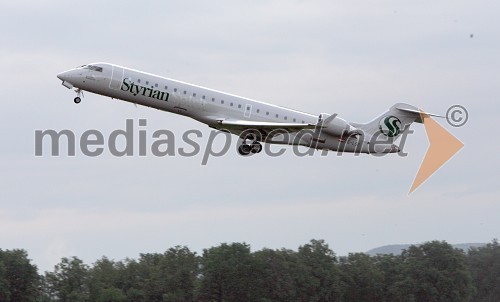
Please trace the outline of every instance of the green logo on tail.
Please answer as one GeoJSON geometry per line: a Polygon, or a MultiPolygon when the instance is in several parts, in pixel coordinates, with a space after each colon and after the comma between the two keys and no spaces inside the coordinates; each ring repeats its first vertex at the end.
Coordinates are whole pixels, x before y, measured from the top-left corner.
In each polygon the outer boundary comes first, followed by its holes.
{"type": "Polygon", "coordinates": [[[401,131],[402,122],[396,117],[394,116],[388,116],[383,118],[382,118],[379,123],[379,128],[381,132],[385,135],[389,137],[394,137],[399,135],[401,131]]]}

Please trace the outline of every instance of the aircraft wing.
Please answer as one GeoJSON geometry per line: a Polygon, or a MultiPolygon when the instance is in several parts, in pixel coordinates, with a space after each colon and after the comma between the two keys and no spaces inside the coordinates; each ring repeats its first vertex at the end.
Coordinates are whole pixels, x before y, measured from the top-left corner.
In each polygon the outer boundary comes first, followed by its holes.
{"type": "Polygon", "coordinates": [[[249,130],[255,130],[260,132],[266,136],[271,132],[275,134],[286,132],[291,133],[300,131],[306,129],[316,129],[316,124],[298,123],[292,123],[270,122],[253,121],[241,120],[225,120],[221,119],[216,121],[219,126],[217,128],[226,130],[232,133],[238,134],[244,131],[249,130]]]}

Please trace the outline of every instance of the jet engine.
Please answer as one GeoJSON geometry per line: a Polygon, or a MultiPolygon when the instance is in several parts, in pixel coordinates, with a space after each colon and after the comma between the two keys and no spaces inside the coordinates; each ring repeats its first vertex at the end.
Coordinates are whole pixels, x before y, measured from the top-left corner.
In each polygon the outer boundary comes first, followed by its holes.
{"type": "Polygon", "coordinates": [[[353,133],[358,134],[358,129],[352,126],[345,120],[337,116],[338,115],[333,116],[329,114],[322,113],[319,117],[319,125],[322,125],[322,133],[324,133],[342,139],[347,138],[348,135],[353,135],[353,133]]]}

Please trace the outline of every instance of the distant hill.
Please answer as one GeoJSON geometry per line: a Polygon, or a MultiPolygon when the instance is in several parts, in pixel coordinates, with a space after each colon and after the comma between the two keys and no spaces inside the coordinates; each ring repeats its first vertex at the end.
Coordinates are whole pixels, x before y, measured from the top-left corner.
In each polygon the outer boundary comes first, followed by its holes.
{"type": "MultiPolygon", "coordinates": [[[[411,244],[398,244],[394,245],[388,245],[375,248],[368,251],[365,253],[371,256],[374,256],[378,254],[389,254],[400,255],[404,249],[408,249],[409,248],[411,244]]],[[[486,245],[486,243],[463,243],[459,244],[452,244],[453,247],[456,248],[464,250],[466,252],[472,247],[482,247],[486,245]]]]}

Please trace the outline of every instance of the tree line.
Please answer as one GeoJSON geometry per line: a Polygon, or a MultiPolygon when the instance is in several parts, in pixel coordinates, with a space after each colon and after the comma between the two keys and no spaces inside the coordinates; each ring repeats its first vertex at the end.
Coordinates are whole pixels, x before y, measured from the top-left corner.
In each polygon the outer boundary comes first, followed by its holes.
{"type": "Polygon", "coordinates": [[[338,257],[323,240],[312,240],[295,251],[287,249],[264,249],[252,252],[250,246],[244,243],[221,244],[204,250],[201,256],[184,246],[177,246],[160,253],[140,254],[139,258],[116,261],[103,257],[91,265],[87,265],[77,257],[62,258],[53,271],[39,274],[24,250],[0,250],[0,301],[230,301],[398,301],[500,301],[500,244],[495,240],[483,247],[470,249],[467,253],[443,241],[434,241],[411,246],[399,255],[382,255],[372,256],[362,253],[352,253],[347,256],[338,257]]]}

